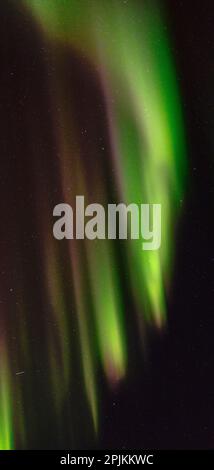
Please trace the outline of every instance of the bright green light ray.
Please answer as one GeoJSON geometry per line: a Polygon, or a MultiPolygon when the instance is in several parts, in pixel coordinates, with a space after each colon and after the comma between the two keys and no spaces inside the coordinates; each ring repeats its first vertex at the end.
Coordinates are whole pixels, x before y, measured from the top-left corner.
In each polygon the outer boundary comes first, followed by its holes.
{"type": "Polygon", "coordinates": [[[117,273],[112,268],[114,261],[110,246],[106,245],[105,242],[99,241],[93,246],[88,246],[88,255],[90,274],[91,288],[94,304],[97,333],[99,346],[103,367],[110,382],[113,384],[124,377],[126,369],[126,360],[125,341],[123,319],[123,307],[117,279],[117,273]],[[99,278],[99,285],[97,281],[99,278]]]}
{"type": "Polygon", "coordinates": [[[0,380],[0,450],[12,450],[14,447],[13,420],[12,415],[12,411],[13,405],[12,407],[11,386],[11,381],[10,377],[8,360],[4,345],[1,345],[1,350],[0,367],[1,371],[0,380]]]}
{"type": "MultiPolygon", "coordinates": [[[[159,326],[165,319],[165,284],[170,276],[173,254],[173,230],[184,188],[185,174],[185,150],[182,115],[177,85],[167,37],[157,9],[152,2],[145,2],[142,12],[132,6],[121,9],[119,4],[112,2],[107,21],[109,31],[113,31],[114,48],[108,34],[102,35],[95,24],[95,28],[100,61],[108,77],[108,86],[107,99],[111,108],[111,115],[116,116],[114,121],[116,130],[119,166],[122,177],[122,188],[121,195],[127,204],[134,201],[140,203],[160,203],[162,207],[162,243],[160,251],[154,252],[140,252],[140,242],[132,240],[128,246],[128,254],[133,288],[135,292],[135,296],[148,320],[153,318],[159,326]]],[[[104,18],[104,9],[102,13],[104,18]]]]}

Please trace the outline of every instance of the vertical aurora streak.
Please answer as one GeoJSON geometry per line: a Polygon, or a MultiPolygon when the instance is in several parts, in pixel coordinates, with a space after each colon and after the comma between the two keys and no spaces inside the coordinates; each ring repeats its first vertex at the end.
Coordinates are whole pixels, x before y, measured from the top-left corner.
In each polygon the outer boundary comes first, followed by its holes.
{"type": "Polygon", "coordinates": [[[1,353],[1,361],[0,365],[1,369],[0,388],[0,450],[8,450],[13,449],[14,442],[13,434],[12,405],[12,392],[11,385],[12,387],[10,375],[9,363],[6,352],[6,349],[4,345],[1,345],[0,351],[1,353]]]}
{"type": "MultiPolygon", "coordinates": [[[[42,215],[37,221],[41,233],[40,248],[43,254],[40,274],[43,284],[47,313],[42,320],[46,354],[48,394],[51,402],[47,405],[49,414],[53,411],[55,425],[63,440],[63,416],[67,414],[71,430],[71,444],[76,431],[73,421],[78,392],[81,388],[85,420],[81,427],[88,423],[89,440],[99,433],[102,398],[99,382],[99,374],[103,374],[104,385],[113,389],[121,382],[126,380],[128,373],[128,326],[126,322],[126,301],[123,290],[125,276],[128,287],[127,295],[133,307],[133,314],[139,323],[139,334],[143,348],[147,330],[151,327],[163,328],[167,318],[166,304],[167,292],[173,272],[175,227],[179,216],[180,202],[183,197],[186,171],[185,144],[180,97],[163,14],[156,2],[81,0],[24,0],[23,6],[38,26],[49,60],[46,64],[48,79],[53,132],[56,137],[59,172],[58,178],[64,202],[74,205],[75,196],[85,194],[86,203],[101,202],[104,206],[108,204],[112,189],[117,198],[116,202],[157,203],[162,205],[162,245],[160,251],[142,252],[140,240],[130,240],[120,244],[126,272],[121,272],[119,258],[114,242],[99,240],[92,242],[84,240],[70,240],[60,247],[48,231],[51,226],[53,208],[49,200],[50,181],[41,190],[44,202],[42,215]],[[78,56],[91,67],[100,87],[105,108],[105,123],[109,150],[103,143],[103,138],[93,121],[94,110],[90,109],[91,120],[89,127],[92,136],[85,151],[82,145],[82,134],[90,132],[84,127],[80,129],[65,93],[69,86],[69,78],[65,73],[69,54],[78,56]],[[93,157],[89,173],[87,165],[87,152],[93,157]],[[112,175],[106,175],[106,161],[112,175]]],[[[20,448],[27,445],[28,440],[23,430],[25,426],[25,398],[24,387],[13,384],[9,372],[9,362],[5,342],[1,348],[0,413],[0,449],[9,449],[16,445],[17,435],[20,448]],[[22,405],[16,408],[11,399],[11,389],[16,390],[22,405]]],[[[30,356],[26,360],[30,369],[31,344],[26,330],[19,335],[20,349],[30,356]]],[[[78,421],[78,411],[74,422],[78,421]]]]}

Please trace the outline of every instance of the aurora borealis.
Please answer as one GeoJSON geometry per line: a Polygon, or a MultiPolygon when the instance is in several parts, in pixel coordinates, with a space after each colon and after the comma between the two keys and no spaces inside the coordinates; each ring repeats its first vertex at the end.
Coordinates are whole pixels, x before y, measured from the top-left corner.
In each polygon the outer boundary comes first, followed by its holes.
{"type": "MultiPolygon", "coordinates": [[[[20,45],[15,49],[9,47],[4,56],[5,72],[1,85],[3,91],[2,105],[9,116],[2,125],[6,143],[4,148],[5,176],[13,170],[12,182],[2,185],[1,199],[9,202],[13,216],[8,219],[7,208],[3,209],[4,232],[1,247],[2,257],[0,363],[0,449],[70,446],[76,448],[97,446],[102,432],[104,394],[115,396],[119,388],[128,387],[130,374],[136,374],[145,372],[151,334],[160,336],[167,327],[169,292],[173,283],[177,227],[181,218],[187,183],[187,154],[182,99],[163,2],[153,1],[103,0],[23,0],[18,3],[12,1],[7,16],[14,42],[20,34],[20,45]],[[105,206],[110,203],[162,204],[162,246],[158,251],[141,251],[141,240],[55,240],[52,231],[54,205],[63,202],[73,206],[76,195],[83,195],[88,205],[95,201],[105,206]],[[7,77],[11,79],[8,93],[3,93],[7,77]]],[[[7,41],[7,27],[4,33],[7,41]]]]}

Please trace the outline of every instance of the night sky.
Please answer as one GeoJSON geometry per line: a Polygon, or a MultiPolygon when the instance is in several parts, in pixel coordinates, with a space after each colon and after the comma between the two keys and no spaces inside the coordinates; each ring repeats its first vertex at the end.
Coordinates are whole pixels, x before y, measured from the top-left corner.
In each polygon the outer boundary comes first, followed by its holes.
{"type": "Polygon", "coordinates": [[[128,0],[24,0],[6,0],[0,4],[0,108],[1,162],[0,185],[1,215],[0,266],[0,449],[103,449],[112,448],[195,449],[214,448],[214,248],[213,241],[214,187],[213,138],[214,118],[214,63],[213,2],[128,0]],[[75,195],[85,195],[87,203],[162,203],[162,246],[159,252],[141,252],[141,241],[77,240],[55,240],[53,236],[53,209],[56,204],[66,202],[74,206],[75,195]]]}

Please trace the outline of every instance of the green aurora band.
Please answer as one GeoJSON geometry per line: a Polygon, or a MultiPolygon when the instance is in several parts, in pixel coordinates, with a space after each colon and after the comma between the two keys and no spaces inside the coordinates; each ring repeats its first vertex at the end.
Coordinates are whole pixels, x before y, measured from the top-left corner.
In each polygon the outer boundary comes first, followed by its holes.
{"type": "MultiPolygon", "coordinates": [[[[76,194],[85,194],[86,203],[100,200],[103,205],[108,203],[108,193],[103,178],[102,158],[96,167],[97,175],[91,196],[91,189],[84,171],[84,162],[78,147],[78,136],[75,126],[75,116],[63,108],[63,51],[70,48],[89,62],[96,72],[105,102],[111,159],[118,202],[157,203],[162,204],[162,245],[159,251],[141,251],[141,240],[130,240],[121,243],[120,249],[126,263],[128,292],[139,327],[142,345],[146,348],[146,331],[151,328],[163,329],[167,318],[166,304],[167,294],[172,276],[176,226],[184,193],[186,176],[186,153],[181,104],[164,16],[157,2],[150,1],[90,0],[24,0],[23,5],[33,17],[45,42],[45,47],[50,49],[55,71],[55,78],[51,78],[50,90],[54,86],[55,93],[52,97],[53,108],[60,108],[59,112],[61,125],[56,128],[60,158],[60,175],[64,200],[72,205],[76,194]]],[[[47,378],[51,405],[54,411],[59,434],[63,428],[63,406],[67,403],[67,413],[72,424],[72,406],[69,402],[74,372],[73,348],[70,322],[74,321],[79,333],[81,372],[84,383],[84,391],[92,419],[90,426],[92,436],[98,434],[102,399],[98,383],[98,375],[102,369],[106,382],[114,389],[121,380],[125,380],[128,373],[128,340],[126,320],[126,305],[123,294],[123,279],[113,241],[82,242],[80,251],[77,240],[67,242],[67,261],[72,309],[65,300],[64,278],[59,266],[63,262],[58,244],[47,230],[45,219],[41,227],[44,253],[42,270],[48,304],[51,308],[53,321],[57,327],[57,335],[46,323],[49,371],[47,378]]],[[[15,436],[19,436],[18,440],[20,448],[26,446],[28,442],[24,432],[23,410],[25,406],[21,385],[16,386],[23,412],[16,408],[11,399],[12,386],[5,346],[2,358],[3,369],[0,385],[0,449],[10,449],[16,446],[15,436]]],[[[30,357],[30,348],[27,330],[20,334],[21,349],[30,357]]],[[[52,209],[47,205],[43,214],[51,223],[52,209]]],[[[90,422],[90,415],[85,412],[85,421],[90,422]]]]}

